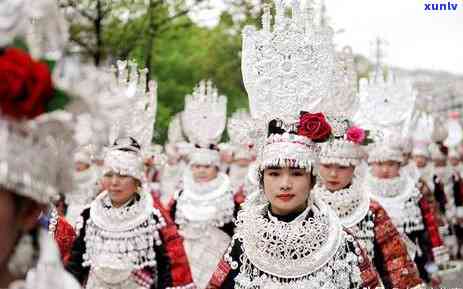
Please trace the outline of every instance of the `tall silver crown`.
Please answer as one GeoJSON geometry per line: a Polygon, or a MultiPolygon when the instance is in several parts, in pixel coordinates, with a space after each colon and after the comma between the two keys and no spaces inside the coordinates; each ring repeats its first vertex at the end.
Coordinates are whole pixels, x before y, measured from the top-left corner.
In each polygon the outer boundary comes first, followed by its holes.
{"type": "Polygon", "coordinates": [[[227,99],[224,95],[219,95],[218,91],[211,81],[201,81],[195,89],[192,94],[185,97],[185,108],[182,114],[182,124],[185,133],[188,138],[189,142],[204,147],[206,147],[212,144],[217,145],[221,138],[223,132],[226,126],[226,117],[227,99]]]}
{"type": "Polygon", "coordinates": [[[437,117],[434,119],[433,128],[433,129],[431,137],[433,142],[443,142],[447,139],[448,135],[448,130],[444,122],[441,118],[437,117]]]}
{"type": "Polygon", "coordinates": [[[335,77],[335,70],[336,56],[332,40],[333,32],[330,27],[318,25],[314,22],[313,10],[309,2],[304,8],[301,1],[293,0],[289,6],[282,0],[274,0],[276,14],[274,18],[274,24],[272,28],[272,17],[269,6],[265,6],[262,20],[263,28],[259,30],[249,26],[245,27],[243,31],[242,62],[242,71],[244,84],[248,93],[251,113],[254,118],[263,119],[279,118],[289,123],[293,122],[298,118],[300,110],[311,111],[320,111],[319,106],[323,100],[332,96],[334,92],[333,82],[335,77]],[[291,16],[286,13],[288,8],[292,11],[291,16]]]}
{"type": "Polygon", "coordinates": [[[139,70],[136,63],[132,61],[117,61],[117,73],[118,89],[123,91],[130,105],[123,107],[123,114],[115,124],[112,129],[111,141],[121,137],[133,137],[141,145],[142,149],[150,149],[153,136],[153,132],[157,108],[157,83],[153,80],[148,81],[148,88],[146,88],[148,70],[145,68],[139,70]]]}
{"type": "Polygon", "coordinates": [[[170,121],[168,129],[168,143],[173,144],[179,143],[181,142],[185,142],[185,139],[183,133],[181,118],[181,113],[176,113],[178,114],[175,114],[171,121],[170,121]]]}
{"type": "Polygon", "coordinates": [[[359,164],[364,155],[361,145],[352,141],[347,138],[348,129],[353,126],[353,118],[359,107],[359,99],[357,91],[357,74],[355,69],[354,56],[350,47],[344,47],[343,50],[336,54],[336,67],[334,84],[335,88],[335,92],[332,97],[323,101],[322,106],[322,111],[327,114],[329,123],[331,124],[333,134],[336,138],[328,141],[320,145],[321,149],[319,159],[322,164],[338,164],[348,166],[353,165],[355,166],[359,164]]]}
{"type": "Polygon", "coordinates": [[[239,159],[241,158],[248,159],[252,159],[255,154],[256,139],[252,137],[252,131],[255,127],[255,123],[251,116],[249,112],[243,109],[240,109],[233,113],[232,116],[228,119],[227,130],[230,140],[230,142],[235,159],[239,159]]]}
{"type": "Polygon", "coordinates": [[[230,139],[230,143],[233,145],[251,146],[255,144],[255,140],[251,137],[250,130],[254,125],[254,122],[249,112],[244,109],[240,109],[235,112],[229,117],[227,127],[227,131],[230,139]]]}
{"type": "Polygon", "coordinates": [[[460,144],[463,139],[463,131],[462,126],[460,121],[460,117],[459,113],[455,113],[457,114],[450,115],[450,117],[447,123],[448,136],[445,141],[445,145],[449,147],[456,147],[460,144]]]}
{"type": "Polygon", "coordinates": [[[374,74],[370,76],[369,81],[363,78],[360,82],[359,96],[360,98],[360,106],[356,118],[356,122],[361,124],[365,127],[379,130],[390,129],[402,132],[407,129],[415,107],[416,93],[412,86],[412,82],[408,79],[395,77],[391,70],[386,81],[383,73],[382,68],[378,68],[374,74]]]}
{"type": "Polygon", "coordinates": [[[334,83],[335,87],[335,91],[332,98],[323,101],[322,107],[322,111],[329,115],[351,119],[358,110],[359,100],[357,89],[357,73],[355,69],[354,56],[350,47],[344,47],[342,51],[336,53],[336,66],[334,83]]]}

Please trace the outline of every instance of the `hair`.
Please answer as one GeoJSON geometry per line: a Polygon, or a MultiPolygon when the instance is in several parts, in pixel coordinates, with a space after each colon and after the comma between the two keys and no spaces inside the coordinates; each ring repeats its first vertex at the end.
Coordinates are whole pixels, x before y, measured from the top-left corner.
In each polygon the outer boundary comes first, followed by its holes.
{"type": "Polygon", "coordinates": [[[132,137],[128,137],[126,138],[122,138],[116,139],[113,145],[116,146],[122,146],[117,150],[128,152],[131,152],[136,153],[140,152],[141,148],[140,144],[137,141],[137,140],[132,137]],[[121,145],[123,144],[120,144],[125,142],[123,141],[128,141],[129,143],[121,145]]]}
{"type": "Polygon", "coordinates": [[[133,178],[137,187],[141,187],[142,185],[142,184],[141,180],[134,178],[133,178]]]}

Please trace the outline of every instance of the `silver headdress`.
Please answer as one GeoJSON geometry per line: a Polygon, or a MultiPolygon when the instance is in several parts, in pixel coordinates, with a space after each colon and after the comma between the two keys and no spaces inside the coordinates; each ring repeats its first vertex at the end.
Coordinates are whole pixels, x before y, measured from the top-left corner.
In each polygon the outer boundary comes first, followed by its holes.
{"type": "Polygon", "coordinates": [[[447,138],[444,143],[449,147],[448,157],[458,159],[460,158],[460,154],[459,147],[463,139],[463,130],[462,126],[460,122],[460,113],[456,112],[452,112],[449,116],[450,116],[449,120],[447,124],[447,128],[449,133],[447,138]]]}
{"type": "Polygon", "coordinates": [[[250,135],[249,129],[253,127],[253,121],[250,114],[245,110],[237,110],[228,120],[227,129],[233,154],[235,159],[253,159],[255,156],[255,141],[250,135]]]}
{"type": "Polygon", "coordinates": [[[328,115],[328,119],[333,129],[333,133],[334,137],[328,142],[321,144],[320,162],[326,164],[338,164],[346,166],[357,166],[360,162],[364,155],[362,144],[368,143],[368,136],[369,132],[353,124],[352,119],[358,108],[357,81],[357,74],[355,70],[354,58],[350,47],[345,47],[342,51],[337,53],[337,60],[335,84],[335,93],[332,98],[322,103],[322,110],[328,115]]]}
{"type": "Polygon", "coordinates": [[[178,159],[185,153],[181,149],[182,144],[188,143],[187,142],[183,133],[182,120],[181,116],[182,112],[178,112],[180,113],[175,114],[171,120],[169,124],[168,131],[168,137],[167,141],[165,145],[165,150],[168,157],[172,159],[178,159]]]}
{"type": "MultiPolygon", "coordinates": [[[[336,56],[332,40],[333,32],[330,27],[315,24],[311,5],[304,6],[298,1],[292,1],[289,6],[284,1],[275,0],[275,16],[273,25],[269,6],[265,7],[262,19],[263,25],[262,30],[257,30],[253,27],[245,27],[243,33],[242,64],[242,71],[244,84],[249,96],[251,116],[261,122],[254,125],[254,136],[257,140],[258,158],[260,169],[269,166],[281,166],[292,165],[302,167],[310,167],[316,158],[318,151],[318,145],[312,140],[302,134],[298,134],[298,130],[301,126],[298,122],[301,111],[313,112],[318,111],[323,100],[332,97],[335,91],[334,87],[336,56]],[[279,119],[272,123],[273,129],[266,125],[272,120],[279,119]],[[291,17],[286,12],[288,7],[292,10],[291,17]]],[[[324,121],[324,115],[315,115],[319,120],[324,121]]]]}
{"type": "Polygon", "coordinates": [[[73,167],[71,163],[65,161],[67,157],[62,152],[67,150],[60,145],[66,146],[60,142],[57,136],[65,131],[49,131],[53,126],[48,127],[48,121],[42,120],[38,122],[32,121],[30,123],[17,125],[1,118],[0,123],[0,182],[1,186],[18,194],[32,199],[40,203],[46,204],[57,200],[60,192],[67,192],[69,183],[64,187],[65,180],[70,181],[66,172],[73,167]]]}
{"type": "Polygon", "coordinates": [[[16,38],[20,38],[26,42],[30,52],[33,57],[39,59],[51,59],[56,60],[60,58],[68,40],[68,26],[58,7],[57,1],[51,0],[38,0],[34,1],[18,0],[13,1],[0,1],[0,47],[10,44],[16,38]]]}
{"type": "Polygon", "coordinates": [[[431,115],[423,111],[420,111],[415,118],[414,124],[412,128],[411,134],[413,143],[412,156],[423,156],[427,158],[430,157],[429,146],[432,142],[433,119],[431,115]]]}
{"type": "Polygon", "coordinates": [[[447,123],[448,136],[444,142],[446,146],[451,147],[455,147],[459,145],[463,139],[463,130],[462,126],[460,122],[460,114],[457,112],[453,112],[449,114],[449,119],[447,123]]]}
{"type": "MultiPolygon", "coordinates": [[[[40,67],[42,73],[41,78],[31,72],[30,68],[19,67],[28,71],[18,82],[21,86],[12,90],[22,92],[20,97],[24,99],[13,106],[17,110],[13,113],[4,107],[2,102],[0,117],[0,186],[15,193],[44,204],[57,200],[60,193],[67,193],[73,184],[71,174],[73,166],[69,157],[75,145],[73,138],[73,115],[62,111],[45,114],[34,113],[32,117],[26,110],[21,109],[30,97],[29,93],[35,93],[33,102],[28,102],[28,106],[41,110],[53,95],[53,85],[49,70],[44,63],[39,63],[33,59],[28,59],[30,67],[40,67]],[[38,87],[22,87],[31,84],[38,87]]],[[[60,55],[63,47],[67,40],[65,33],[55,36],[56,43],[50,38],[48,48],[57,49],[52,55],[38,49],[34,44],[29,42],[29,34],[33,28],[31,21],[46,21],[34,35],[35,39],[53,37],[54,32],[60,29],[66,29],[65,25],[59,27],[61,18],[55,1],[47,0],[34,1],[34,3],[19,1],[0,1],[0,46],[4,47],[10,45],[17,38],[24,40],[30,50],[37,53],[35,58],[57,59],[51,56],[60,55]]],[[[15,104],[17,95],[8,96],[8,89],[11,84],[9,78],[2,74],[0,81],[7,93],[4,97],[10,97],[15,104]]],[[[17,57],[29,58],[30,54],[16,50],[17,57]]],[[[12,65],[25,66],[18,61],[9,63],[12,65]]],[[[0,58],[4,57],[6,53],[0,53],[0,58]]]]}
{"type": "Polygon", "coordinates": [[[364,124],[369,128],[371,127],[379,130],[395,128],[401,132],[406,129],[415,107],[416,93],[410,80],[398,78],[390,71],[386,81],[381,68],[378,68],[374,74],[370,76],[369,82],[367,79],[361,79],[359,91],[360,103],[360,107],[356,116],[357,122],[364,124]]]}
{"type": "Polygon", "coordinates": [[[253,117],[260,119],[269,119],[278,117],[286,122],[296,122],[299,110],[318,111],[322,100],[334,94],[333,82],[336,57],[332,40],[333,32],[330,27],[322,26],[315,23],[311,7],[307,5],[303,8],[300,1],[292,1],[290,7],[293,16],[287,16],[287,4],[281,0],[274,0],[276,13],[272,27],[272,17],[269,6],[264,6],[264,13],[262,17],[263,29],[259,31],[250,26],[245,27],[243,31],[242,64],[243,80],[250,99],[250,111],[253,117]]]}
{"type": "Polygon", "coordinates": [[[374,143],[368,149],[368,163],[380,162],[391,161],[395,161],[401,163],[404,161],[404,140],[402,134],[392,130],[386,130],[380,134],[376,135],[374,139],[374,143]]]}
{"type": "Polygon", "coordinates": [[[181,113],[176,113],[178,114],[175,114],[171,121],[170,121],[168,129],[168,143],[175,144],[175,143],[186,142],[185,138],[183,134],[182,123],[181,113]]]}
{"type": "Polygon", "coordinates": [[[144,172],[143,161],[145,154],[151,148],[151,144],[157,104],[157,85],[154,80],[148,81],[148,90],[146,87],[146,81],[147,69],[143,69],[139,70],[135,62],[117,61],[118,82],[118,89],[124,92],[127,100],[131,104],[122,108],[122,113],[120,117],[112,127],[110,134],[110,142],[111,146],[107,149],[104,159],[104,172],[112,171],[118,173],[131,176],[139,180],[143,180],[144,172]]]}
{"type": "Polygon", "coordinates": [[[433,160],[447,160],[448,148],[444,144],[444,143],[448,136],[448,132],[447,128],[442,120],[437,116],[434,120],[432,135],[431,137],[433,142],[429,147],[431,158],[433,160]]]}
{"type": "Polygon", "coordinates": [[[365,128],[374,130],[378,133],[375,139],[375,144],[371,145],[368,150],[368,161],[373,162],[390,160],[403,161],[404,143],[415,107],[416,93],[410,80],[396,78],[391,71],[387,80],[385,80],[381,67],[377,67],[375,73],[370,76],[369,82],[363,78],[360,82],[360,107],[355,119],[357,123],[362,124],[365,128]]]}
{"type": "Polygon", "coordinates": [[[217,147],[223,132],[226,126],[226,117],[227,99],[224,95],[219,95],[217,88],[214,87],[211,81],[201,81],[195,89],[192,94],[185,97],[185,108],[182,114],[182,124],[185,133],[191,145],[196,147],[191,149],[189,156],[190,164],[199,164],[220,165],[220,159],[217,147]]]}

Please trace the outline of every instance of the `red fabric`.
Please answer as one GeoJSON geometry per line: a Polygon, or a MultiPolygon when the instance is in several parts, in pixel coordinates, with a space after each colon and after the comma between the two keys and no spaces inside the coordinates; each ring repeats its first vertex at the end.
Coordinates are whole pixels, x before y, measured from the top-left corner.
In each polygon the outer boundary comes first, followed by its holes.
{"type": "Polygon", "coordinates": [[[403,289],[412,288],[423,283],[415,264],[409,257],[405,243],[402,240],[400,234],[392,222],[392,221],[386,212],[379,203],[372,201],[370,204],[370,211],[372,211],[375,217],[374,224],[375,241],[378,252],[378,255],[382,257],[382,269],[381,276],[386,288],[392,288],[403,289]]]}
{"type": "Polygon", "coordinates": [[[443,226],[444,224],[441,218],[440,212],[439,209],[439,205],[435,197],[433,192],[432,192],[427,184],[424,180],[420,179],[418,182],[417,186],[423,198],[426,199],[429,206],[429,210],[434,214],[434,219],[437,224],[438,227],[443,226]]]}
{"type": "Polygon", "coordinates": [[[243,202],[244,204],[245,198],[246,200],[246,195],[244,193],[244,185],[241,185],[239,189],[234,195],[234,200],[235,204],[239,207],[243,202]]]}
{"type": "Polygon", "coordinates": [[[167,210],[163,206],[159,198],[153,198],[154,202],[154,207],[159,210],[166,223],[166,226],[160,230],[164,245],[168,256],[170,260],[171,274],[173,284],[172,287],[185,286],[193,283],[192,275],[189,264],[183,244],[183,239],[179,234],[176,225],[170,216],[167,210]]]}
{"type": "Polygon", "coordinates": [[[207,289],[218,289],[221,287],[231,270],[231,268],[228,262],[227,262],[222,258],[218,265],[217,269],[216,270],[213,274],[210,281],[206,288],[207,289]]]}
{"type": "Polygon", "coordinates": [[[172,212],[173,208],[174,207],[176,203],[176,200],[173,196],[169,201],[167,205],[167,208],[166,208],[168,212],[172,212]]]}
{"type": "Polygon", "coordinates": [[[419,204],[423,217],[425,228],[430,239],[431,247],[435,248],[439,247],[443,245],[443,241],[439,231],[438,222],[436,219],[434,210],[429,201],[424,197],[422,197],[419,202],[419,204]]]}
{"type": "Polygon", "coordinates": [[[59,249],[64,265],[66,265],[70,257],[71,251],[72,246],[76,237],[76,234],[73,228],[64,218],[60,216],[58,220],[54,234],[54,238],[58,245],[59,249]]]}

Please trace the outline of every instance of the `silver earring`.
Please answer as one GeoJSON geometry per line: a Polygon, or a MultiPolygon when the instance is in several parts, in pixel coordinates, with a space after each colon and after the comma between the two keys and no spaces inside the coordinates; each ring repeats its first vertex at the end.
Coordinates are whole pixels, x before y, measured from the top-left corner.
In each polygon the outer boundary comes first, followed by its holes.
{"type": "Polygon", "coordinates": [[[8,263],[8,268],[10,272],[15,275],[20,276],[25,275],[32,266],[34,259],[34,253],[33,242],[32,237],[28,234],[24,234],[20,239],[8,263]]]}

